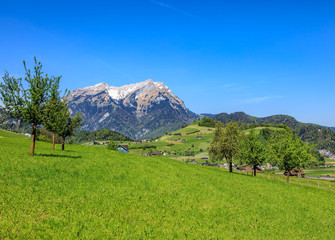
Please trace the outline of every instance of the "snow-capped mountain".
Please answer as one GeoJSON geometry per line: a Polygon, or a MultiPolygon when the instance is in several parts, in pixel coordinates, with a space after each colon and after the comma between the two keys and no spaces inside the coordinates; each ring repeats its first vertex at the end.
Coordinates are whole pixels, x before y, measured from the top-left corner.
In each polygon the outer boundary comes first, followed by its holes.
{"type": "Polygon", "coordinates": [[[166,131],[171,131],[179,128],[183,125],[191,122],[197,115],[189,111],[185,106],[182,100],[175,96],[167,86],[160,82],[154,82],[150,79],[143,82],[116,87],[103,83],[75,90],[70,93],[68,97],[68,101],[70,109],[73,113],[77,112],[81,112],[84,116],[85,123],[81,129],[94,130],[105,128],[114,130],[133,138],[140,138],[157,136],[162,134],[166,131]]]}

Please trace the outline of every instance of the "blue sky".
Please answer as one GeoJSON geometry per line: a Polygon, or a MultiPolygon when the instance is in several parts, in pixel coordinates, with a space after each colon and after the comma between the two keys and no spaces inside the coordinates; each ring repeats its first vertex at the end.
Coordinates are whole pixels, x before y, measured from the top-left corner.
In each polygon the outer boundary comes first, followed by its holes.
{"type": "Polygon", "coordinates": [[[19,77],[24,75],[22,60],[26,60],[31,67],[34,55],[43,63],[44,71],[52,75],[62,75],[62,88],[71,90],[104,82],[116,86],[143,81],[150,78],[158,82],[164,82],[176,95],[182,99],[190,110],[197,113],[212,113],[244,111],[248,114],[259,117],[277,114],[288,114],[300,121],[330,126],[335,126],[335,13],[335,1],[216,1],[138,0],[104,1],[91,1],[2,1],[0,16],[0,71],[6,70],[12,75],[19,77]]]}

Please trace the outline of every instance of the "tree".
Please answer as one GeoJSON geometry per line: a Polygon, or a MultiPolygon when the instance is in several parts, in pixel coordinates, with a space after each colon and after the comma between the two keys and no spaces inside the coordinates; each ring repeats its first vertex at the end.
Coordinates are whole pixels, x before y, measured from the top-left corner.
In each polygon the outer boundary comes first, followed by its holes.
{"type": "Polygon", "coordinates": [[[114,139],[110,138],[110,140],[107,146],[108,149],[113,150],[117,150],[118,146],[116,142],[112,140],[114,139]]]}
{"type": "Polygon", "coordinates": [[[83,117],[80,113],[76,113],[76,114],[73,118],[70,114],[67,103],[64,101],[63,103],[62,101],[62,106],[61,110],[58,115],[57,120],[58,125],[56,129],[56,133],[61,137],[62,137],[62,150],[66,149],[65,148],[65,138],[69,136],[72,136],[75,130],[80,127],[83,123],[82,122],[83,117]]]}
{"type": "Polygon", "coordinates": [[[224,126],[221,124],[217,124],[215,134],[213,139],[210,145],[209,150],[210,158],[213,160],[222,160],[225,158],[229,166],[229,171],[232,172],[232,164],[233,158],[237,155],[239,148],[240,132],[239,127],[237,122],[230,122],[224,126]]]}
{"type": "Polygon", "coordinates": [[[244,136],[242,141],[240,142],[239,157],[241,161],[253,166],[254,172],[254,176],[256,176],[256,167],[259,165],[263,164],[266,158],[265,153],[265,149],[263,144],[260,139],[259,135],[257,135],[253,129],[252,129],[248,135],[244,136]]]}
{"type": "MultiPolygon", "coordinates": [[[[58,77],[54,82],[51,87],[49,91],[50,91],[50,96],[49,100],[46,104],[45,114],[44,117],[43,123],[44,127],[49,131],[52,132],[52,150],[56,149],[55,148],[55,133],[57,130],[59,124],[58,119],[59,121],[59,115],[63,107],[65,107],[62,101],[66,101],[61,99],[60,95],[59,84],[60,77],[58,77]]],[[[66,90],[63,99],[64,99],[68,92],[66,90]]]]}
{"type": "Polygon", "coordinates": [[[46,104],[49,100],[50,96],[49,91],[54,82],[61,77],[50,77],[42,72],[42,64],[37,61],[35,56],[34,60],[35,64],[33,73],[28,69],[27,69],[25,61],[23,61],[25,72],[25,81],[27,82],[28,88],[24,89],[22,82],[22,78],[18,78],[10,77],[8,72],[6,71],[3,77],[3,83],[0,84],[0,98],[8,112],[9,116],[13,118],[22,119],[24,122],[32,124],[32,133],[30,154],[34,155],[36,135],[36,127],[43,123],[43,118],[45,115],[46,104]]]}
{"type": "Polygon", "coordinates": [[[280,169],[284,169],[287,173],[287,182],[289,182],[289,172],[294,169],[299,171],[301,167],[308,165],[311,161],[312,157],[311,150],[310,146],[306,143],[303,143],[301,139],[291,130],[286,127],[284,133],[278,133],[271,138],[268,149],[268,156],[274,160],[277,165],[280,169]]]}

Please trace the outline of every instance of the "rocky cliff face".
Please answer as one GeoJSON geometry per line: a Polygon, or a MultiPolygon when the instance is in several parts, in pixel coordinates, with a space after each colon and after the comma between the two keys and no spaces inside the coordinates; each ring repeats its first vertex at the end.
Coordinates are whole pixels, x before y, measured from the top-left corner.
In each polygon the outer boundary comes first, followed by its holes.
{"type": "Polygon", "coordinates": [[[121,133],[127,136],[138,139],[152,137],[162,135],[166,131],[170,131],[178,129],[183,125],[191,122],[198,116],[186,108],[182,100],[175,96],[169,88],[160,82],[154,82],[150,79],[143,82],[117,87],[110,86],[104,82],[97,85],[75,90],[71,92],[68,98],[69,108],[73,113],[80,112],[84,115],[85,124],[81,128],[87,130],[95,130],[103,128],[107,128],[121,133]]]}

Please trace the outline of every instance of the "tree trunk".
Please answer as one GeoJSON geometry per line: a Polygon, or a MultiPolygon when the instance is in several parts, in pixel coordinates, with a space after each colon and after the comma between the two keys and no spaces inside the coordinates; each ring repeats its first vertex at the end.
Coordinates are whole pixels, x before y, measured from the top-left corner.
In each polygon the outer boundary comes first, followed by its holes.
{"type": "Polygon", "coordinates": [[[65,142],[65,138],[63,138],[62,141],[62,149],[64,152],[65,142]]]}
{"type": "Polygon", "coordinates": [[[289,183],[289,170],[287,173],[287,177],[286,182],[289,183]]]}
{"type": "Polygon", "coordinates": [[[55,133],[53,133],[52,138],[52,150],[55,150],[55,133]]]}
{"type": "Polygon", "coordinates": [[[258,166],[254,165],[254,176],[256,176],[256,167],[258,166]]]}
{"type": "Polygon", "coordinates": [[[230,161],[229,164],[229,172],[232,172],[232,161],[230,161]]]}
{"type": "Polygon", "coordinates": [[[35,144],[36,134],[36,124],[34,123],[33,125],[32,132],[31,145],[30,154],[33,155],[34,155],[35,144]]]}

